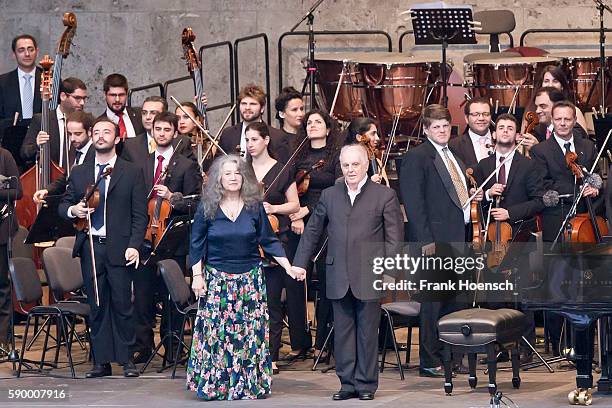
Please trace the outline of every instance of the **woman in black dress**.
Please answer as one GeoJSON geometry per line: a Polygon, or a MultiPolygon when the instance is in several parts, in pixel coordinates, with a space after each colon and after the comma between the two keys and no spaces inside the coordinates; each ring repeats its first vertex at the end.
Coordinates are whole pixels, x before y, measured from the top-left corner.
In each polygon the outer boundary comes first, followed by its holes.
{"type": "Polygon", "coordinates": [[[277,118],[281,125],[281,129],[287,150],[287,158],[293,154],[302,139],[298,137],[303,123],[305,112],[304,104],[301,93],[292,87],[287,87],[282,89],[275,101],[275,107],[277,111],[277,118]]]}
{"type": "MultiPolygon", "coordinates": [[[[290,226],[289,214],[296,212],[299,208],[299,199],[292,169],[288,167],[283,170],[284,165],[271,156],[269,146],[270,142],[269,127],[261,121],[248,125],[245,131],[247,153],[247,159],[251,163],[258,181],[262,185],[264,192],[263,204],[267,214],[275,218],[278,225],[277,235],[286,248],[290,226]]],[[[273,264],[264,268],[268,293],[268,306],[270,317],[270,347],[273,372],[277,372],[276,361],[278,360],[283,326],[283,311],[281,301],[281,293],[284,286],[286,288],[288,324],[292,349],[299,350],[310,345],[310,336],[306,323],[306,308],[304,283],[289,278],[278,265],[273,264]]]]}

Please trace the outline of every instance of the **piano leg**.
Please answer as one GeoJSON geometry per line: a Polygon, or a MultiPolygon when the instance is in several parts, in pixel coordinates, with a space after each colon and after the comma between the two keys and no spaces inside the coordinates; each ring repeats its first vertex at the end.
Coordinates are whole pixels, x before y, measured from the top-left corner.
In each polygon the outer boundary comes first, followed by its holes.
{"type": "Polygon", "coordinates": [[[600,392],[608,394],[612,392],[612,380],[609,378],[612,371],[612,337],[610,332],[611,324],[611,317],[606,316],[600,319],[599,346],[600,344],[600,363],[601,373],[600,378],[597,383],[598,392],[600,392]]]}
{"type": "Polygon", "coordinates": [[[591,389],[593,385],[592,367],[594,338],[594,325],[592,319],[585,319],[585,321],[579,322],[574,321],[572,325],[572,338],[574,346],[574,354],[570,359],[575,363],[577,372],[576,375],[576,390],[569,393],[568,397],[570,404],[581,405],[590,405],[592,400],[591,389]]]}

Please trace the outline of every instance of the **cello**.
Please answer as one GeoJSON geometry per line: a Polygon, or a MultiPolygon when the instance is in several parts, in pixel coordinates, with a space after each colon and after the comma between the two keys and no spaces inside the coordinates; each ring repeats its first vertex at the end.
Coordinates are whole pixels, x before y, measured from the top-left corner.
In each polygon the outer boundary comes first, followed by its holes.
{"type": "MultiPolygon", "coordinates": [[[[76,31],[76,16],[72,13],[66,12],[63,17],[63,22],[65,29],[59,41],[55,61],[51,60],[46,54],[40,62],[43,71],[41,75],[41,95],[42,101],[41,124],[41,131],[49,133],[49,113],[57,108],[61,75],[62,60],[68,56],[71,43],[76,31]],[[53,72],[50,71],[53,66],[53,72]]],[[[32,198],[35,191],[44,189],[53,181],[62,176],[64,172],[56,163],[51,161],[49,143],[45,143],[40,148],[40,153],[34,166],[22,174],[20,178],[23,191],[23,198],[16,203],[16,214],[20,224],[28,229],[34,224],[39,208],[34,203],[32,198]]],[[[59,147],[65,150],[64,157],[68,158],[67,150],[68,142],[59,147]]]]}
{"type": "MultiPolygon", "coordinates": [[[[196,37],[191,27],[186,27],[183,31],[181,36],[184,55],[187,64],[188,70],[193,79],[194,83],[196,100],[196,106],[198,110],[202,115],[204,122],[204,129],[207,131],[209,127],[208,119],[205,105],[202,100],[204,92],[203,80],[201,72],[201,62],[195,50],[193,43],[196,37]]],[[[191,142],[196,145],[196,155],[198,163],[201,169],[203,164],[203,152],[204,136],[201,130],[198,129],[191,142]]]]}
{"type": "MultiPolygon", "coordinates": [[[[591,197],[584,197],[587,207],[587,213],[580,213],[575,215],[569,222],[569,226],[563,233],[565,242],[594,243],[600,243],[602,240],[602,235],[608,235],[608,229],[607,224],[603,218],[595,215],[592,205],[591,197]]],[[[573,173],[577,180],[584,180],[584,173],[578,164],[576,164],[577,154],[570,151],[565,156],[566,163],[568,167],[573,173]]]]}

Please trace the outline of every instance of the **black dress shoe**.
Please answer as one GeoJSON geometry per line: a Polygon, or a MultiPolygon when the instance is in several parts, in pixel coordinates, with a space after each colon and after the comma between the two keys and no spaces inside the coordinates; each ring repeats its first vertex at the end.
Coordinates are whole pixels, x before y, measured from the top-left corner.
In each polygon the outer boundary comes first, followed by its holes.
{"type": "Polygon", "coordinates": [[[107,376],[111,376],[112,374],[112,369],[110,363],[105,363],[107,364],[95,364],[92,370],[86,373],[86,378],[97,378],[107,376]]]}
{"type": "MultiPolygon", "coordinates": [[[[420,368],[419,371],[419,376],[421,377],[440,378],[444,378],[445,376],[445,372],[443,367],[435,367],[431,368],[420,368]]],[[[453,373],[453,378],[457,375],[453,373]]]]}
{"type": "Polygon", "coordinates": [[[140,351],[139,351],[134,354],[133,363],[136,364],[142,364],[146,363],[152,354],[151,350],[142,350],[140,351]]]}
{"type": "Polygon", "coordinates": [[[332,399],[337,401],[341,400],[345,400],[353,398],[357,398],[359,395],[354,391],[345,391],[341,390],[338,392],[333,394],[332,399]]]}
{"type": "Polygon", "coordinates": [[[135,366],[133,361],[130,360],[123,365],[124,377],[131,378],[139,377],[139,372],[135,366]]]}
{"type": "Polygon", "coordinates": [[[374,393],[372,392],[359,392],[359,400],[373,400],[374,398],[374,393]]]}

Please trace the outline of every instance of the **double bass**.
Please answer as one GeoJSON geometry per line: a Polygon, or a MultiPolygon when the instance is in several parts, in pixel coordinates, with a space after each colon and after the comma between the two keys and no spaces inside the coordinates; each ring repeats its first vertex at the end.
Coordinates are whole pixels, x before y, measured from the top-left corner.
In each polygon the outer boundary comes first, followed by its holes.
{"type": "MultiPolygon", "coordinates": [[[[62,60],[68,56],[72,39],[76,32],[76,16],[72,13],[66,12],[63,17],[63,22],[65,29],[59,41],[57,52],[54,61],[46,54],[39,63],[43,71],[41,75],[41,97],[42,101],[41,124],[41,130],[48,133],[50,128],[49,121],[49,115],[58,105],[62,60]]],[[[21,225],[29,229],[34,223],[39,209],[33,201],[32,197],[37,190],[45,189],[51,182],[62,176],[64,172],[56,163],[51,161],[49,142],[40,146],[40,151],[35,166],[23,173],[20,178],[23,191],[23,198],[16,203],[16,214],[21,225]]],[[[68,142],[59,148],[64,149],[64,158],[68,159],[68,142]]]]}
{"type": "MultiPolygon", "coordinates": [[[[202,115],[204,122],[204,128],[207,132],[209,126],[205,103],[201,100],[204,94],[204,89],[203,80],[201,72],[201,61],[197,53],[193,44],[196,37],[191,27],[186,27],[182,33],[182,43],[184,55],[187,64],[188,70],[193,79],[194,83],[196,100],[196,106],[198,110],[202,115]]],[[[196,133],[193,137],[192,142],[196,147],[196,155],[199,166],[202,168],[204,157],[203,152],[204,136],[201,130],[197,129],[196,133]]]]}

